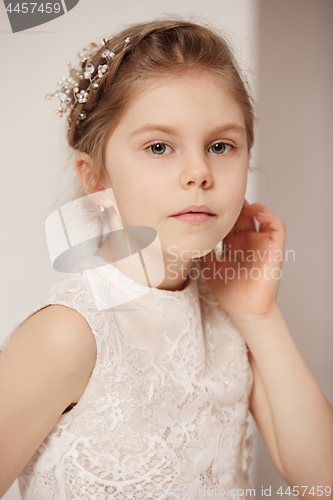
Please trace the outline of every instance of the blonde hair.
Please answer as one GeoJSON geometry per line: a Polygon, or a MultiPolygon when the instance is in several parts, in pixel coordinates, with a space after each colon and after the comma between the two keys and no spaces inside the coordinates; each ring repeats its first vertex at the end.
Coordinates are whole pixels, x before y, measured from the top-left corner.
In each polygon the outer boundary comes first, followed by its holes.
{"type": "MultiPolygon", "coordinates": [[[[173,18],[133,24],[120,32],[109,40],[107,45],[110,49],[123,41],[126,37],[130,36],[130,41],[127,47],[116,56],[96,91],[90,91],[87,103],[74,106],[70,113],[71,126],[68,130],[67,137],[69,145],[78,152],[86,152],[92,159],[92,167],[87,186],[95,175],[98,182],[107,178],[104,153],[107,141],[122,116],[133,100],[143,92],[151,80],[169,76],[184,74],[190,70],[204,70],[209,72],[223,84],[240,105],[243,112],[246,130],[248,151],[252,148],[254,141],[254,102],[246,79],[236,62],[231,48],[226,38],[215,29],[205,25],[173,17],[173,18]],[[87,117],[81,121],[77,118],[84,109],[87,117]]],[[[94,56],[91,61],[95,67],[106,62],[102,57],[105,45],[94,56]]],[[[82,78],[78,90],[87,89],[89,82],[82,78]]],[[[86,194],[82,185],[75,197],[86,194]]]]}

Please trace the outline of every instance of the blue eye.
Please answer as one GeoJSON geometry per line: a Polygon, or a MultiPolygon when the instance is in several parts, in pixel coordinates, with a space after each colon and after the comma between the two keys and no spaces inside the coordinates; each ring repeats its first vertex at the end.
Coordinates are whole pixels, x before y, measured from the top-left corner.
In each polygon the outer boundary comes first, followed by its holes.
{"type": "MultiPolygon", "coordinates": [[[[165,152],[167,147],[171,149],[173,149],[165,143],[161,142],[157,142],[153,144],[152,144],[148,147],[146,149],[153,153],[156,156],[160,156],[164,155],[165,152]]],[[[222,154],[229,153],[232,149],[236,148],[230,144],[222,142],[217,142],[213,145],[209,149],[213,148],[217,146],[217,151],[214,152],[218,154],[222,154]]]]}
{"type": "Polygon", "coordinates": [[[219,149],[215,152],[218,154],[220,154],[229,153],[232,149],[236,149],[232,145],[227,143],[222,142],[218,142],[209,148],[210,149],[216,146],[220,147],[221,149],[217,148],[219,149]]]}
{"type": "MultiPolygon", "coordinates": [[[[172,148],[166,144],[162,142],[157,142],[155,143],[150,145],[147,149],[150,151],[150,147],[151,148],[153,148],[159,146],[159,147],[156,152],[157,153],[156,156],[159,155],[161,156],[163,153],[163,147],[161,148],[161,146],[172,148]],[[162,149],[162,151],[160,150],[162,149]]],[[[151,151],[153,154],[154,152],[155,151],[151,151]]],[[[165,147],[164,150],[165,152],[165,147]]]]}

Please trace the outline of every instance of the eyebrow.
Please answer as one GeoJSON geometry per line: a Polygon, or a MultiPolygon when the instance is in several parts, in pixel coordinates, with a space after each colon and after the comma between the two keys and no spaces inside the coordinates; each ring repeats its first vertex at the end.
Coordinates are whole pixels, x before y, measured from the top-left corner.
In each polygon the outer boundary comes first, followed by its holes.
{"type": "MultiPolygon", "coordinates": [[[[171,134],[175,135],[179,132],[177,128],[167,126],[160,124],[149,123],[142,126],[137,129],[130,134],[129,138],[139,135],[145,132],[154,131],[160,131],[173,135],[171,134]]],[[[209,132],[209,135],[212,135],[229,131],[233,131],[241,134],[245,134],[245,128],[239,125],[234,123],[229,123],[231,124],[226,124],[218,126],[213,129],[209,132]]]]}

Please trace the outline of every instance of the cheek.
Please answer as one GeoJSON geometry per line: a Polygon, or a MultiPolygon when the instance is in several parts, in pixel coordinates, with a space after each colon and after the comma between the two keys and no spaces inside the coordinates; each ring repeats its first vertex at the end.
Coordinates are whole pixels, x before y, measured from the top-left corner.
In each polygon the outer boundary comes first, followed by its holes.
{"type": "Polygon", "coordinates": [[[114,183],[114,191],[119,209],[128,225],[149,225],[160,212],[162,203],[160,190],[152,186],[147,181],[142,178],[139,178],[124,176],[124,178],[120,177],[117,178],[117,182],[114,183]]]}
{"type": "Polygon", "coordinates": [[[157,208],[158,202],[160,198],[158,190],[152,188],[146,183],[132,183],[130,192],[128,193],[131,198],[131,204],[139,207],[141,206],[148,211],[157,208]]]}
{"type": "Polygon", "coordinates": [[[247,176],[244,176],[239,179],[232,185],[230,189],[230,193],[234,200],[233,205],[234,205],[236,210],[241,207],[244,201],[246,191],[247,183],[247,176]]]}
{"type": "Polygon", "coordinates": [[[223,179],[221,189],[224,193],[221,193],[221,203],[227,202],[227,208],[232,212],[240,210],[244,200],[246,191],[247,183],[247,170],[243,169],[238,175],[232,175],[228,176],[223,179]]]}
{"type": "Polygon", "coordinates": [[[228,179],[225,177],[219,191],[220,208],[220,212],[222,216],[221,221],[221,232],[226,236],[235,224],[239,216],[244,201],[247,183],[247,174],[241,174],[236,176],[230,175],[228,179]]]}

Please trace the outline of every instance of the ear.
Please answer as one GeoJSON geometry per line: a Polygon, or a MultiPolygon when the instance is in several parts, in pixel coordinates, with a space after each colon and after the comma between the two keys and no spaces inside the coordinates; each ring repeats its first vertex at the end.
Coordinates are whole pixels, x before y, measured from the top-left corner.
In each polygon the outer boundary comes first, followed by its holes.
{"type": "Polygon", "coordinates": [[[248,159],[250,160],[252,156],[252,152],[250,151],[248,154],[248,159]]]}
{"type": "Polygon", "coordinates": [[[75,168],[80,181],[84,189],[88,196],[92,199],[98,204],[108,208],[112,205],[109,195],[107,191],[108,188],[100,182],[97,185],[97,178],[95,174],[90,180],[91,173],[93,166],[93,161],[91,157],[87,154],[83,152],[79,152],[76,157],[75,162],[75,168]]]}
{"type": "Polygon", "coordinates": [[[97,185],[97,180],[95,175],[90,181],[88,185],[88,183],[91,173],[93,165],[93,162],[91,158],[87,153],[79,152],[76,157],[75,162],[75,166],[76,172],[83,187],[86,193],[90,194],[97,191],[103,190],[104,188],[101,184],[97,185]]]}

